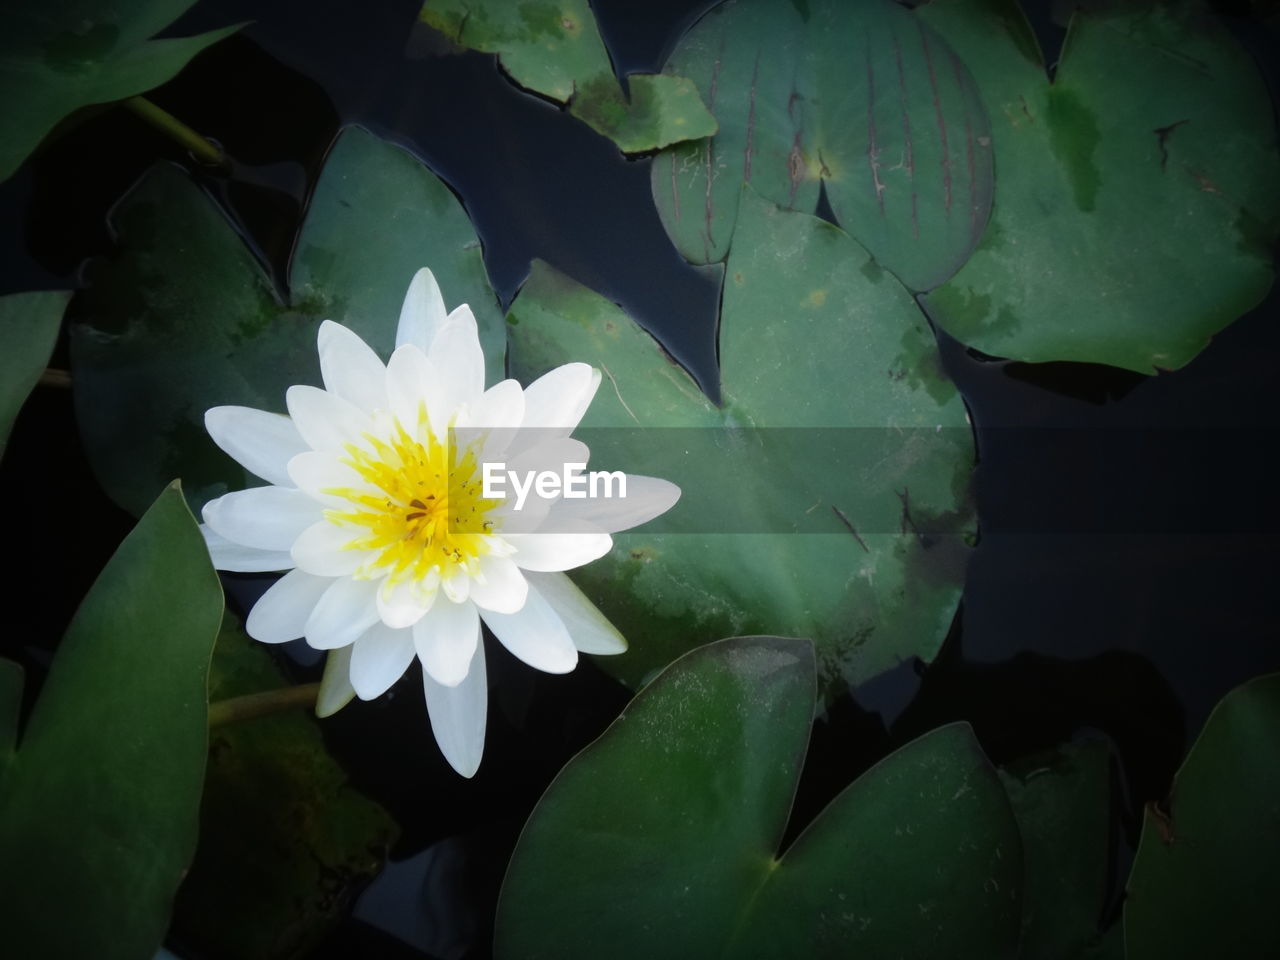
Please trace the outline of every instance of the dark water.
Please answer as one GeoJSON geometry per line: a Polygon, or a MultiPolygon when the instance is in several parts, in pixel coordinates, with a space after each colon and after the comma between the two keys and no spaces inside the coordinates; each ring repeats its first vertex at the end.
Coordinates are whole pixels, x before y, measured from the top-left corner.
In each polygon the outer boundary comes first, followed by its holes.
{"type": "MultiPolygon", "coordinates": [[[[1083,364],[1023,365],[984,361],[940,333],[944,363],[966,397],[975,423],[981,460],[976,479],[984,535],[970,569],[963,605],[940,658],[927,669],[911,662],[861,688],[817,723],[791,834],[856,775],[899,744],[945,721],[967,719],[996,763],[1082,736],[1104,735],[1116,746],[1117,877],[1123,877],[1143,803],[1161,798],[1187,746],[1217,700],[1238,683],[1280,666],[1280,616],[1274,598],[1280,511],[1274,503],[1279,311],[1276,295],[1239,321],[1184,370],[1152,379],[1083,364]]],[[[627,161],[609,143],[557,108],[511,87],[488,56],[444,53],[414,24],[419,3],[212,0],[174,27],[177,35],[252,18],[243,34],[211,49],[153,99],[228,147],[238,164],[231,179],[198,173],[209,192],[229,208],[283,285],[294,232],[328,144],[341,124],[357,122],[412,149],[460,194],[483,241],[490,277],[504,304],[515,294],[534,256],[622,304],[709,388],[714,390],[717,287],[679,258],[665,237],[649,196],[647,160],[627,161]]],[[[421,956],[404,939],[438,954],[484,956],[505,860],[530,809],[555,772],[618,713],[629,695],[587,664],[566,678],[539,675],[496,652],[486,763],[474,782],[455,777],[435,751],[417,684],[406,682],[376,703],[356,705],[324,724],[325,736],[358,785],[391,809],[405,827],[394,867],[318,956],[421,956]]],[[[43,664],[81,596],[131,523],[97,491],[77,446],[68,394],[42,389],[20,419],[0,476],[5,502],[30,506],[9,519],[31,568],[10,582],[14,613],[0,652],[25,662],[36,690],[43,664]]],[[[0,246],[3,292],[74,284],[81,262],[110,248],[103,220],[108,208],[157,156],[187,163],[181,151],[117,110],[81,125],[0,188],[0,246]]],[[[615,61],[623,71],[657,70],[679,32],[710,4],[685,1],[596,0],[594,10],[615,61]]],[[[1243,25],[1239,31],[1274,82],[1274,40],[1243,25]]],[[[1043,46],[1054,50],[1062,37],[1045,7],[1035,15],[1043,46]]],[[[232,591],[249,599],[265,585],[256,578],[233,578],[232,591]]]]}

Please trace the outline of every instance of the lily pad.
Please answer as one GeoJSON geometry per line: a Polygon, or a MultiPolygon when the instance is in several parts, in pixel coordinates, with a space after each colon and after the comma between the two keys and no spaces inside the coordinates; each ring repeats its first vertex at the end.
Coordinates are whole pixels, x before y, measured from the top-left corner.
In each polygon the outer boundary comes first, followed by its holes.
{"type": "Polygon", "coordinates": [[[648,152],[681,141],[709,136],[716,132],[716,122],[702,102],[693,83],[679,76],[635,74],[627,77],[629,96],[624,93],[616,77],[587,0],[518,0],[426,0],[419,18],[460,46],[497,55],[508,75],[520,86],[568,106],[569,112],[615,142],[624,153],[648,152]]]}
{"type": "Polygon", "coordinates": [[[812,646],[805,641],[759,637],[720,641],[687,654],[642,691],[605,733],[564,768],[538,803],[516,847],[502,890],[495,934],[495,956],[526,959],[612,956],[646,958],[672,953],[692,957],[1014,957],[1018,942],[1021,860],[1017,827],[1000,782],[966,724],[953,724],[931,732],[889,756],[844,790],[786,850],[779,850],[806,750],[816,700],[812,646]]]}
{"type": "Polygon", "coordinates": [[[35,386],[51,355],[61,324],[62,316],[71,294],[67,292],[51,291],[14,294],[0,297],[0,329],[4,330],[5,350],[0,355],[0,456],[4,452],[12,427],[25,400],[35,386]]]}
{"type": "Polygon", "coordinates": [[[154,955],[168,925],[172,897],[194,853],[207,746],[206,682],[222,599],[204,542],[176,484],[165,490],[116,552],[84,600],[61,643],[14,757],[10,756],[22,675],[11,662],[0,661],[0,899],[5,911],[4,943],[9,956],[76,960],[87,957],[134,959],[154,955]]]}
{"type": "Polygon", "coordinates": [[[223,213],[175,166],[156,166],[113,210],[111,224],[119,242],[113,256],[90,273],[90,287],[77,302],[79,321],[70,329],[76,410],[85,446],[100,483],[113,499],[135,512],[168,475],[182,474],[193,505],[256,482],[208,439],[203,424],[205,409],[233,403],[283,413],[287,386],[320,382],[315,330],[324,318],[342,322],[360,334],[385,359],[391,352],[402,299],[417,268],[431,267],[450,307],[469,302],[479,324],[491,382],[502,377],[504,336],[501,312],[486,277],[480,244],[463,209],[448,187],[410,154],[358,128],[348,128],[335,141],[314,192],[291,264],[288,297],[281,295],[223,213]]]}
{"type": "Polygon", "coordinates": [[[81,107],[124,99],[143,93],[170,80],[200,51],[240,29],[233,26],[185,38],[148,39],[178,19],[195,0],[151,0],[145,3],[122,4],[108,0],[19,0],[0,6],[0,182],[8,178],[61,119],[81,107]]]}
{"type": "Polygon", "coordinates": [[[1204,4],[1191,0],[1157,4],[1120,4],[1075,14],[1051,83],[1034,36],[1015,0],[936,0],[915,12],[951,43],[972,70],[991,115],[999,192],[990,224],[977,250],[956,276],[923,300],[931,316],[958,339],[988,354],[1027,361],[1084,361],[1104,363],[1146,374],[1184,366],[1222,329],[1262,300],[1273,280],[1271,246],[1280,225],[1280,167],[1272,103],[1254,62],[1204,4]]]}
{"type": "Polygon", "coordinates": [[[1020,960],[1062,960],[1066,958],[1122,958],[1124,954],[1118,923],[1107,932],[1105,920],[1111,865],[1111,754],[1106,742],[1093,741],[1073,744],[1011,764],[999,772],[1020,828],[1025,869],[1020,960]]]}
{"type": "Polygon", "coordinates": [[[659,526],[617,535],[610,555],[574,573],[575,580],[630,640],[628,653],[598,661],[634,688],[686,650],[724,635],[764,632],[809,636],[815,641],[824,693],[838,693],[911,657],[932,660],[944,639],[960,596],[973,520],[967,496],[974,452],[963,403],[939,366],[932,333],[908,291],[841,230],[808,214],[785,211],[747,191],[723,287],[720,332],[722,406],[717,407],[621,309],[538,261],[509,314],[511,373],[525,382],[569,360],[590,362],[605,378],[584,421],[595,464],[611,469],[657,473],[680,485],[683,499],[659,526]],[[735,445],[735,436],[783,450],[769,469],[753,467],[751,457],[683,457],[682,429],[700,449],[735,445]],[[708,514],[752,519],[751,527],[715,527],[708,514]]]}
{"type": "Polygon", "coordinates": [[[887,0],[731,0],[710,10],[681,40],[663,70],[693,79],[719,123],[719,133],[709,141],[681,144],[655,157],[651,171],[653,195],[666,229],[684,256],[695,264],[721,261],[729,250],[743,181],[779,205],[812,213],[822,185],[836,219],[884,265],[915,291],[935,287],[958,269],[978,243],[993,200],[989,122],[969,72],[944,41],[905,8],[887,0]]]}
{"type": "Polygon", "coordinates": [[[1275,860],[1280,844],[1280,673],[1258,678],[1232,691],[1217,705],[1177,774],[1164,811],[1148,805],[1138,852],[1130,876],[1124,914],[1125,940],[1129,960],[1183,956],[1207,956],[1244,959],[1280,955],[1280,933],[1275,922],[1275,904],[1280,901],[1280,879],[1275,860]]]}
{"type": "MultiPolygon", "coordinates": [[[[381,868],[398,831],[389,814],[350,785],[343,771],[327,752],[319,730],[309,711],[299,709],[223,724],[211,730],[208,774],[201,814],[200,841],[192,867],[175,904],[173,936],[198,955],[237,957],[241,960],[281,960],[306,954],[349,909],[354,896],[381,868]]],[[[279,688],[287,684],[265,647],[246,637],[233,615],[225,614],[210,673],[210,702],[279,688]]]]}

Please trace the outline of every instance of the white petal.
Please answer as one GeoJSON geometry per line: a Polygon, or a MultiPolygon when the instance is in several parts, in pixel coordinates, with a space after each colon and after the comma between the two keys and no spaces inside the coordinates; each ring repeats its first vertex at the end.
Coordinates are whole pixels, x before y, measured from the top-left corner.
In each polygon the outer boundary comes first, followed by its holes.
{"type": "Polygon", "coordinates": [[[347,528],[339,527],[325,519],[305,529],[296,539],[290,552],[292,563],[307,572],[319,576],[348,576],[376,554],[371,551],[349,549],[348,545],[357,533],[347,528]]]}
{"type": "Polygon", "coordinates": [[[326,659],[324,670],[320,685],[315,711],[317,717],[323,718],[333,715],[353,699],[356,694],[349,677],[352,645],[328,652],[326,659]]]}
{"type": "Polygon", "coordinates": [[[304,628],[304,635],[308,644],[317,649],[327,650],[349,645],[379,620],[375,599],[377,586],[374,581],[358,581],[345,576],[333,581],[323,594],[308,618],[304,628]]]}
{"type": "Polygon", "coordinates": [[[419,348],[413,345],[406,345],[396,349],[388,364],[385,380],[391,411],[406,429],[413,430],[420,423],[424,413],[437,419],[430,419],[431,429],[439,435],[447,428],[447,416],[442,409],[439,378],[431,362],[419,348]]]}
{"type": "Polygon", "coordinates": [[[286,403],[298,431],[309,446],[317,450],[341,450],[346,444],[360,441],[373,424],[370,416],[348,401],[336,395],[309,385],[295,385],[287,388],[286,403]]]}
{"type": "Polygon", "coordinates": [[[627,649],[626,641],[618,630],[564,573],[541,573],[531,572],[526,575],[532,588],[544,598],[563,622],[576,648],[581,652],[595,654],[619,654],[627,649]]]}
{"type": "Polygon", "coordinates": [[[296,565],[288,551],[268,551],[232,542],[219,535],[206,524],[200,524],[199,529],[205,540],[214,567],[219,570],[251,573],[290,570],[296,565]]]}
{"type": "Polygon", "coordinates": [[[447,687],[434,681],[426,670],[422,670],[422,688],[427,698],[427,714],[431,719],[431,731],[450,766],[465,777],[473,777],[480,766],[480,758],[484,752],[484,727],[489,708],[489,679],[485,672],[483,643],[476,643],[476,651],[465,679],[455,687],[447,687]]]}
{"type": "Polygon", "coordinates": [[[208,410],[204,417],[206,429],[216,444],[250,472],[270,483],[283,486],[291,485],[286,465],[290,459],[307,448],[301,436],[288,416],[241,406],[219,406],[208,410]]]}
{"type": "Polygon", "coordinates": [[[433,604],[438,583],[438,577],[433,570],[430,575],[433,579],[427,584],[404,582],[389,588],[384,584],[378,591],[377,602],[380,619],[386,626],[397,629],[410,627],[424,616],[433,604]]]}
{"type": "Polygon", "coordinates": [[[526,408],[524,426],[528,428],[558,428],[570,431],[577,426],[590,404],[601,381],[601,372],[583,363],[569,363],[551,370],[528,386],[525,391],[526,408]]]}
{"type": "Polygon", "coordinates": [[[414,643],[425,672],[437,683],[446,687],[454,687],[463,681],[471,664],[476,646],[480,641],[480,620],[476,607],[470,602],[454,603],[443,599],[434,605],[430,613],[416,624],[412,630],[414,643]]]}
{"type": "Polygon", "coordinates": [[[424,267],[415,274],[403,302],[396,335],[396,345],[413,344],[425,353],[440,328],[446,320],[446,308],[437,282],[431,270],[424,267]]]}
{"type": "MultiPolygon", "coordinates": [[[[681,494],[679,486],[663,479],[631,474],[627,474],[625,482],[626,496],[571,498],[561,498],[552,508],[551,515],[541,526],[542,531],[564,530],[563,523],[586,523],[606,533],[616,533],[642,524],[666,512],[677,502],[681,494]]],[[[614,484],[615,493],[619,487],[614,484]]]]}
{"type": "Polygon", "coordinates": [[[523,574],[514,562],[508,558],[491,554],[480,557],[479,564],[482,579],[473,579],[470,588],[469,598],[479,607],[501,613],[514,613],[522,607],[527,596],[528,584],[523,574]]]}
{"type": "Polygon", "coordinates": [[[441,588],[444,592],[448,600],[456,604],[464,602],[468,597],[472,579],[469,574],[460,569],[451,576],[441,581],[441,588]]]}
{"type": "Polygon", "coordinates": [[[481,616],[497,638],[513,655],[534,668],[551,673],[568,673],[576,666],[578,654],[565,624],[538,590],[531,586],[524,606],[515,614],[500,614],[485,610],[481,616]]]}
{"type": "Polygon", "coordinates": [[[349,490],[362,493],[376,492],[376,488],[366,482],[354,469],[340,461],[339,456],[334,453],[308,450],[289,460],[288,469],[289,475],[295,485],[314,498],[328,504],[338,506],[350,506],[349,501],[345,497],[326,492],[334,490],[349,490]]]}
{"type": "Polygon", "coordinates": [[[245,628],[249,635],[260,642],[283,643],[303,637],[307,620],[324,593],[333,582],[330,578],[314,576],[295,568],[274,584],[261,596],[248,615],[245,628]]]}
{"type": "Polygon", "coordinates": [[[385,368],[375,352],[355,333],[343,325],[327,320],[321,324],[318,334],[318,352],[323,381],[327,391],[344,399],[368,413],[388,406],[385,391],[385,368]]]}
{"type": "Polygon", "coordinates": [[[321,518],[321,506],[305,492],[292,487],[267,486],[232,492],[205,504],[202,513],[204,521],[223,538],[245,545],[267,550],[288,551],[301,532],[321,518]]]}
{"type": "Polygon", "coordinates": [[[452,411],[462,405],[476,403],[484,392],[485,369],[483,352],[479,342],[476,322],[470,308],[464,305],[453,312],[433,340],[428,355],[438,375],[441,386],[441,399],[446,409],[452,411]]]}
{"type": "Polygon", "coordinates": [[[593,532],[584,533],[560,532],[534,533],[503,534],[503,539],[517,549],[511,558],[522,570],[553,572],[569,570],[589,563],[605,555],[613,547],[610,534],[593,532]]]}
{"type": "Polygon", "coordinates": [[[485,391],[471,407],[465,419],[460,421],[459,425],[478,430],[511,429],[520,427],[523,423],[525,410],[523,390],[515,379],[506,379],[485,391]]]}
{"type": "Polygon", "coordinates": [[[358,638],[353,645],[350,667],[350,681],[356,693],[361,699],[370,700],[379,696],[392,686],[403,674],[413,660],[415,648],[411,629],[394,629],[379,622],[358,638]]]}

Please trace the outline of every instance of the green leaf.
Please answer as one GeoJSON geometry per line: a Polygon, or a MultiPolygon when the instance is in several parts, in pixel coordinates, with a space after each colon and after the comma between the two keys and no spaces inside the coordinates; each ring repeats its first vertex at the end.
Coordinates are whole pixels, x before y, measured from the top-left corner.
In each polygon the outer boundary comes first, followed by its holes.
{"type": "Polygon", "coordinates": [[[988,120],[970,75],[945,42],[902,7],[887,0],[738,0],[715,7],[682,39],[664,69],[693,79],[717,118],[720,132],[710,141],[678,145],[655,158],[651,171],[653,195],[667,231],[685,257],[698,264],[724,260],[734,231],[742,181],[780,205],[812,213],[822,184],[837,220],[885,266],[916,291],[935,287],[958,269],[977,243],[992,204],[992,168],[988,120]]]}
{"type": "Polygon", "coordinates": [[[1276,852],[1280,847],[1280,673],[1262,676],[1232,691],[1217,705],[1176,776],[1164,813],[1148,805],[1139,847],[1129,880],[1124,915],[1125,943],[1129,960],[1183,956],[1211,956],[1230,960],[1280,955],[1280,933],[1275,922],[1275,906],[1280,900],[1280,874],[1276,869],[1276,852]]]}
{"type": "Polygon", "coordinates": [[[416,269],[431,267],[450,307],[468,302],[477,316],[491,383],[502,377],[504,332],[501,313],[485,274],[480,244],[460,203],[445,185],[409,153],[351,127],[336,140],[317,185],[293,256],[289,300],[285,303],[228,220],[184,174],[168,164],[157,167],[113,210],[111,224],[120,240],[114,257],[91,277],[71,339],[76,409],[86,449],[101,485],[123,507],[136,512],[168,475],[182,474],[193,505],[254,482],[242,468],[216,448],[204,432],[203,412],[216,405],[235,404],[282,412],[288,385],[320,382],[315,333],[323,318],[342,322],[360,334],[384,359],[391,353],[402,300],[416,269]]]}
{"type": "Polygon", "coordinates": [[[0,297],[0,329],[3,333],[5,348],[0,354],[0,456],[4,452],[12,427],[25,400],[35,386],[51,355],[70,293],[61,291],[50,291],[14,294],[0,297]]]}
{"type": "Polygon", "coordinates": [[[1110,876],[1111,816],[1110,750],[1104,742],[1093,741],[1065,746],[1021,761],[999,771],[1020,830],[1024,860],[1024,890],[1020,960],[1056,960],[1091,957],[1124,957],[1119,938],[1102,932],[1110,876]]]}
{"type": "Polygon", "coordinates": [[[913,656],[932,660],[948,630],[960,593],[969,550],[962,541],[972,522],[966,498],[974,451],[963,404],[939,366],[931,330],[907,291],[842,231],[808,214],[786,212],[747,192],[724,285],[720,326],[723,407],[714,406],[683,371],[619,308],[538,262],[509,313],[512,375],[526,382],[568,360],[588,362],[602,370],[605,379],[582,425],[586,428],[620,428],[612,445],[595,446],[609,431],[592,432],[592,463],[671,479],[684,491],[667,527],[616,535],[613,553],[573,574],[578,583],[628,638],[630,651],[598,662],[634,687],[682,653],[717,636],[763,632],[809,636],[815,641],[824,693],[836,693],[913,656]],[[746,426],[781,449],[781,468],[756,466],[751,448],[731,455],[681,457],[684,441],[662,432],[647,440],[645,430],[695,427],[702,449],[734,445],[727,431],[746,426]],[[660,532],[717,529],[716,516],[760,518],[753,532],[660,532]]]}
{"type": "Polygon", "coordinates": [[[500,899],[494,955],[513,958],[660,957],[677,944],[682,957],[750,957],[937,956],[1012,957],[1017,947],[1021,864],[1017,827],[997,777],[965,723],[945,726],[895,752],[842,792],[784,852],[779,849],[806,749],[815,702],[814,661],[807,641],[760,637],[717,642],[686,655],[641,692],[609,729],[564,768],[536,806],[513,855],[500,899]]]}
{"type": "MultiPolygon", "coordinates": [[[[153,955],[167,928],[172,898],[194,852],[207,745],[206,681],[222,601],[220,588],[203,541],[175,483],[164,491],[113,556],[82,604],[63,639],[6,778],[0,804],[0,898],[6,910],[5,947],[12,957],[137,959],[153,955]]],[[[14,677],[7,671],[10,703],[14,677]]]]}
{"type": "Polygon", "coordinates": [[[628,77],[629,100],[619,85],[587,0],[520,0],[426,0],[419,18],[462,47],[497,54],[506,72],[521,87],[568,105],[571,113],[629,153],[651,151],[681,141],[714,135],[717,125],[692,84],[683,78],[660,75],[635,75],[628,77]]]}
{"type": "Polygon", "coordinates": [[[148,39],[178,19],[195,0],[145,0],[124,4],[101,0],[18,0],[0,7],[0,182],[8,178],[61,119],[81,107],[124,99],[144,92],[168,81],[202,50],[239,29],[237,25],[186,38],[148,39]]]}
{"type": "MultiPolygon", "coordinates": [[[[174,933],[184,945],[204,955],[263,960],[301,956],[318,942],[348,910],[355,894],[380,870],[398,831],[386,811],[354,789],[326,750],[320,731],[307,710],[299,709],[218,726],[211,733],[209,768],[202,809],[200,842],[192,868],[175,904],[174,933]]],[[[226,614],[215,651],[210,678],[210,701],[276,689],[287,683],[266,649],[246,636],[232,615],[226,614]]]]}
{"type": "Polygon", "coordinates": [[[1280,221],[1280,169],[1271,101],[1255,64],[1207,8],[1194,0],[1154,5],[1116,5],[1075,15],[1051,84],[1032,33],[1014,0],[938,0],[916,11],[957,49],[972,70],[991,114],[999,197],[982,243],[961,272],[923,301],[932,317],[957,338],[988,354],[1027,361],[1084,361],[1105,363],[1143,373],[1184,366],[1219,331],[1260,301],[1272,283],[1271,245],[1280,221]]]}

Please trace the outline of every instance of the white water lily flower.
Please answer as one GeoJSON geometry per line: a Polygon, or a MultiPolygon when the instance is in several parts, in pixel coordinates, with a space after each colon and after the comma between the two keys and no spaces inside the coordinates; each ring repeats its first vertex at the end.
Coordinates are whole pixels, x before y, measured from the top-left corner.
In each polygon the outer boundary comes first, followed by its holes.
{"type": "Polygon", "coordinates": [[[269,485],[227,494],[204,505],[202,530],[217,568],[242,572],[289,571],[253,606],[245,625],[251,637],[274,644],[300,638],[330,654],[316,712],[328,716],[355,696],[371,700],[386,691],[417,657],[422,663],[427,708],[436,740],[451,765],[464,776],[474,775],[482,755],[488,704],[481,621],[511,653],[531,666],[554,674],[572,671],[581,652],[609,654],[625,650],[623,637],[562,572],[595,560],[612,549],[611,533],[645,522],[670,508],[680,496],[677,486],[656,478],[627,476],[625,498],[567,502],[552,496],[515,512],[512,501],[483,498],[481,463],[498,460],[531,469],[587,460],[586,445],[570,437],[600,385],[600,373],[584,363],[570,363],[550,371],[525,389],[510,379],[485,389],[483,355],[473,314],[465,304],[448,314],[432,272],[423,268],[413,279],[401,312],[394,352],[386,366],[359,335],[327,320],[317,334],[324,388],[293,385],[285,394],[289,416],[229,405],[208,410],[204,422],[218,446],[269,485]]]}

